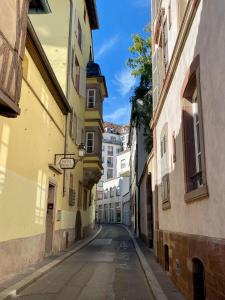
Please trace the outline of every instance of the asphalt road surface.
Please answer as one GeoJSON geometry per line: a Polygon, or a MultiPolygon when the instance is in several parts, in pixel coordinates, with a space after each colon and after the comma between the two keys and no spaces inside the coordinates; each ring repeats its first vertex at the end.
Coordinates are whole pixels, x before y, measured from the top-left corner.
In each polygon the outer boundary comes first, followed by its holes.
{"type": "Polygon", "coordinates": [[[122,227],[118,225],[105,225],[96,239],[87,246],[53,269],[20,293],[16,298],[27,300],[68,300],[72,299],[85,300],[138,300],[150,300],[154,298],[148,285],[133,244],[126,230],[122,227]]]}

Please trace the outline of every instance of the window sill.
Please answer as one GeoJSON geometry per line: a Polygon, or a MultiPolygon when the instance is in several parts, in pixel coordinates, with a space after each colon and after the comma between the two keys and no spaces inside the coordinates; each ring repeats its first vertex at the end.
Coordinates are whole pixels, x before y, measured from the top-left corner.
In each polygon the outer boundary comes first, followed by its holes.
{"type": "Polygon", "coordinates": [[[170,209],[171,208],[171,204],[170,201],[166,201],[162,203],[162,209],[165,210],[170,209]]]}
{"type": "Polygon", "coordinates": [[[205,184],[205,186],[200,187],[194,190],[189,192],[184,195],[184,199],[186,203],[190,203],[194,201],[202,200],[208,198],[209,194],[208,193],[208,188],[205,184]]]}

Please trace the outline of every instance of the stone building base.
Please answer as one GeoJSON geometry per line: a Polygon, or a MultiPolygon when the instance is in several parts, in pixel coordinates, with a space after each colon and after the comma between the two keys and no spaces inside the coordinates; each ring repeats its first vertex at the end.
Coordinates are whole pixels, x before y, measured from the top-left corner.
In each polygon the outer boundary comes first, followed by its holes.
{"type": "Polygon", "coordinates": [[[6,279],[10,275],[19,272],[31,264],[37,262],[43,258],[45,249],[44,250],[45,244],[45,234],[36,235],[31,237],[15,239],[14,240],[6,241],[0,243],[0,279],[2,280],[6,279]]]}
{"type": "MultiPolygon", "coordinates": [[[[1,242],[0,243],[0,280],[2,281],[6,279],[10,276],[20,272],[28,266],[32,264],[36,263],[41,260],[45,257],[45,234],[41,234],[30,237],[22,238],[1,242]]],[[[72,245],[75,241],[75,229],[73,228],[66,229],[56,230],[53,235],[53,242],[52,253],[56,254],[72,245]]],[[[95,224],[94,223],[83,228],[83,234],[82,239],[86,238],[92,233],[95,228],[95,224]]]]}
{"type": "Polygon", "coordinates": [[[194,263],[196,260],[201,262],[204,267],[205,286],[206,298],[208,300],[225,300],[225,239],[219,239],[195,235],[183,234],[158,230],[158,247],[157,254],[159,262],[164,268],[168,270],[169,274],[176,285],[186,298],[191,300],[195,299],[194,294],[194,290],[195,288],[194,283],[196,279],[194,268],[194,263]]]}

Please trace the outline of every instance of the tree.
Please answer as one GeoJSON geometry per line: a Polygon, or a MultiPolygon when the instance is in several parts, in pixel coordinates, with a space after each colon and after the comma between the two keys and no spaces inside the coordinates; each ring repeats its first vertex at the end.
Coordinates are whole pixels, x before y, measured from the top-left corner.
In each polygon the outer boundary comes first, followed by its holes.
{"type": "Polygon", "coordinates": [[[139,84],[134,90],[134,94],[131,96],[130,100],[132,104],[132,112],[131,116],[132,124],[137,127],[143,126],[145,134],[145,148],[148,153],[152,150],[152,133],[150,129],[149,125],[152,115],[152,75],[151,52],[151,38],[149,37],[145,39],[138,34],[132,36],[133,44],[129,48],[132,57],[128,59],[127,63],[132,71],[132,75],[139,78],[139,84]]]}

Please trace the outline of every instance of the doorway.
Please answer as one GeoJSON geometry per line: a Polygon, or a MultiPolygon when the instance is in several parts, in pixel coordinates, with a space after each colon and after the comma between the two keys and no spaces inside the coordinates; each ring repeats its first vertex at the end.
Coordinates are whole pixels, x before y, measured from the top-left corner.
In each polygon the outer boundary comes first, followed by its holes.
{"type": "Polygon", "coordinates": [[[199,259],[195,258],[192,260],[193,264],[193,299],[196,300],[204,300],[206,299],[205,286],[205,272],[203,263],[199,259]]]}
{"type": "Polygon", "coordinates": [[[45,253],[47,254],[51,254],[52,250],[53,242],[54,222],[54,212],[55,194],[56,187],[54,184],[50,183],[49,182],[48,195],[47,205],[46,220],[46,232],[45,249],[45,253]]]}
{"type": "Polygon", "coordinates": [[[151,174],[148,174],[146,182],[147,201],[147,224],[148,242],[148,246],[153,249],[154,233],[153,210],[153,200],[152,185],[152,181],[151,174]]]}
{"type": "Polygon", "coordinates": [[[78,210],[76,216],[75,231],[75,241],[78,241],[82,239],[82,223],[81,212],[79,211],[78,210]]]}
{"type": "Polygon", "coordinates": [[[168,245],[165,245],[164,248],[164,255],[165,267],[165,271],[169,272],[169,249],[168,245]]]}

